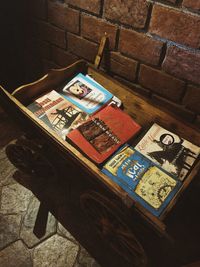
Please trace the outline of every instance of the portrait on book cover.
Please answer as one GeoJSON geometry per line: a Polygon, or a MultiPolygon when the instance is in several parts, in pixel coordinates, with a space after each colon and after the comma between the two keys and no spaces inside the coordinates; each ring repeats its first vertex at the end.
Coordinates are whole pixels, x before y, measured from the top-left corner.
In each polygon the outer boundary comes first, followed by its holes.
{"type": "Polygon", "coordinates": [[[183,138],[167,130],[156,124],[154,124],[149,130],[146,134],[136,146],[136,149],[141,153],[154,162],[170,173],[176,176],[181,180],[183,180],[191,168],[199,154],[200,149],[196,146],[183,138]]]}
{"type": "Polygon", "coordinates": [[[82,99],[88,95],[92,90],[91,88],[90,88],[86,85],[80,81],[75,81],[75,82],[68,87],[69,88],[65,88],[62,90],[66,93],[74,94],[72,95],[79,99],[82,99]]]}

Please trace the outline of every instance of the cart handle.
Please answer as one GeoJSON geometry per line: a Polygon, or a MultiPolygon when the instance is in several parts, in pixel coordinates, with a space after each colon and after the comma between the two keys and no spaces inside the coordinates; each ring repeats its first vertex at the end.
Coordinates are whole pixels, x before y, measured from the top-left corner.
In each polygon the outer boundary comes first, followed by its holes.
{"type": "Polygon", "coordinates": [[[106,31],[105,34],[101,39],[97,55],[96,55],[94,64],[95,68],[99,69],[101,61],[102,61],[103,55],[105,51],[105,49],[108,43],[108,39],[106,31]]]}

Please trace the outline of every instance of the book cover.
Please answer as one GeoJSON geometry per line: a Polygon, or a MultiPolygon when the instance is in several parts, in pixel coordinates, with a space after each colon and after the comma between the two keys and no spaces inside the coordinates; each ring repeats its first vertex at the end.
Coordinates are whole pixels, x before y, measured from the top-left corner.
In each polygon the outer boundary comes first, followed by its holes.
{"type": "Polygon", "coordinates": [[[171,174],[175,176],[182,181],[186,176],[191,169],[200,152],[200,147],[197,146],[175,134],[167,130],[155,123],[154,123],[144,136],[135,147],[135,149],[152,161],[171,174]]]}
{"type": "Polygon", "coordinates": [[[52,91],[40,97],[30,104],[27,108],[34,113],[34,115],[40,119],[46,124],[60,136],[65,140],[67,134],[74,129],[75,129],[80,125],[87,120],[89,116],[71,103],[65,99],[58,93],[53,90],[52,91]]]}
{"type": "Polygon", "coordinates": [[[131,146],[125,145],[103,166],[102,172],[109,177],[126,191],[131,197],[138,202],[154,215],[159,217],[166,207],[177,192],[181,185],[181,182],[176,180],[158,167],[151,161],[135,150],[131,146]]]}
{"type": "Polygon", "coordinates": [[[71,102],[85,112],[91,115],[92,114],[96,112],[112,99],[113,95],[102,86],[92,79],[80,73],[77,75],[65,86],[64,87],[61,92],[62,96],[71,102]]]}
{"type": "MultiPolygon", "coordinates": [[[[113,96],[109,103],[108,102],[109,105],[114,104],[118,107],[121,107],[122,106],[122,102],[119,98],[114,95],[113,96]]],[[[92,81],[97,84],[98,84],[91,76],[87,75],[85,76],[87,77],[92,81]]]]}
{"type": "Polygon", "coordinates": [[[94,115],[86,122],[73,131],[68,134],[68,138],[88,156],[94,162],[99,164],[106,160],[107,158],[123,144],[133,137],[136,133],[137,134],[141,127],[127,114],[119,108],[115,106],[107,106],[94,115]]]}

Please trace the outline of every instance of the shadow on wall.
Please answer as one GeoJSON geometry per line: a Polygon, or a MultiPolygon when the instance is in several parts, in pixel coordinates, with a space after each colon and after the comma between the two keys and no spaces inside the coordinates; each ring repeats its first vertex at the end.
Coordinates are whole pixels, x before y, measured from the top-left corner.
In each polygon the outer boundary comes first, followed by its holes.
{"type": "Polygon", "coordinates": [[[27,42],[29,39],[28,35],[30,34],[29,28],[31,30],[30,23],[28,13],[28,1],[24,0],[17,1],[2,1],[0,5],[0,24],[1,26],[0,31],[1,35],[0,50],[0,58],[1,62],[0,67],[0,84],[6,89],[11,92],[16,88],[21,85],[28,82],[31,78],[31,67],[28,63],[29,57],[28,58],[27,42]]]}

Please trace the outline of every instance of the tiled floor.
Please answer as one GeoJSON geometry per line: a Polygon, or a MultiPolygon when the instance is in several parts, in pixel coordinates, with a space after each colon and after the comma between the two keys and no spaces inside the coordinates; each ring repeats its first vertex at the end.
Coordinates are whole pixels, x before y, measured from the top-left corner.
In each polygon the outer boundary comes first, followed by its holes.
{"type": "Polygon", "coordinates": [[[95,261],[87,252],[63,226],[56,220],[54,216],[49,213],[46,229],[46,233],[42,238],[38,238],[34,235],[33,230],[40,202],[38,200],[29,189],[18,183],[13,177],[16,170],[15,168],[8,160],[5,153],[5,145],[20,134],[20,133],[15,127],[4,113],[0,111],[1,120],[0,125],[0,208],[0,267],[27,267],[31,266],[38,267],[94,267],[100,266],[95,261]]]}

